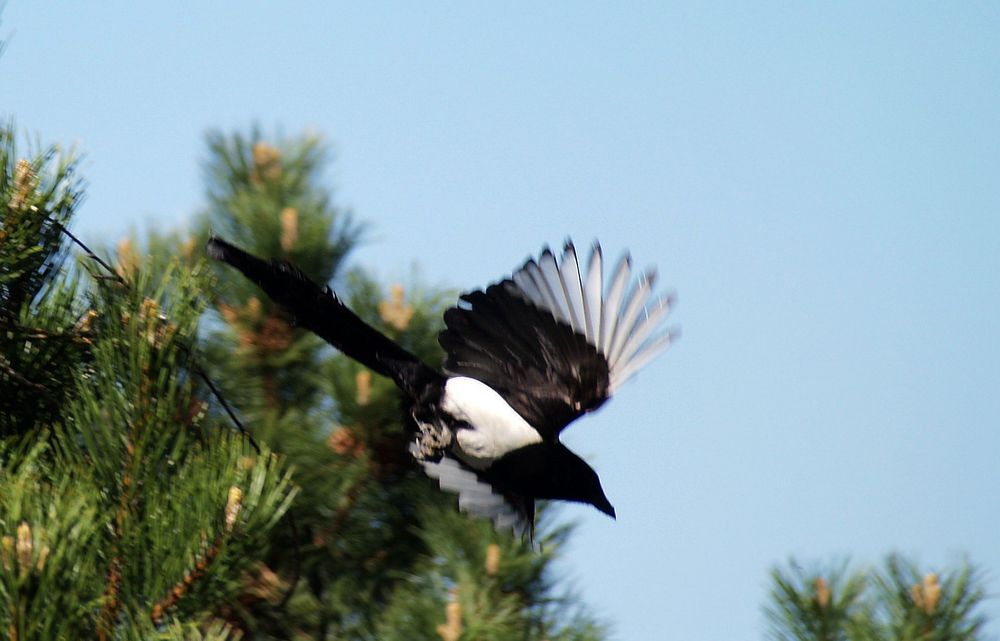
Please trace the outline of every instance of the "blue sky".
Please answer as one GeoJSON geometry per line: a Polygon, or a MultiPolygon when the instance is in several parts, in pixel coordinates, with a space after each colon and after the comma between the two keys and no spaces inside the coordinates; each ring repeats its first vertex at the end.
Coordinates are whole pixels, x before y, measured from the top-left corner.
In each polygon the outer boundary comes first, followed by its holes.
{"type": "MultiPolygon", "coordinates": [[[[762,639],[768,569],[794,555],[806,563],[850,557],[860,567],[898,550],[937,570],[968,556],[988,571],[991,594],[1000,590],[1000,341],[1000,5],[993,3],[611,3],[363,3],[363,7],[323,2],[47,3],[9,0],[0,27],[9,44],[0,62],[0,114],[45,140],[78,144],[90,186],[76,229],[91,240],[113,240],[148,221],[179,227],[202,203],[203,132],[211,128],[323,132],[338,154],[328,176],[340,202],[373,227],[356,260],[385,278],[407,280],[414,264],[430,284],[461,288],[485,284],[507,273],[543,244],[597,237],[611,254],[627,246],[640,264],[658,264],[662,282],[678,292],[682,340],[594,417],[564,433],[571,447],[589,455],[618,511],[618,522],[578,507],[564,512],[582,523],[565,566],[583,595],[617,625],[619,639],[762,639]]],[[[1000,622],[1000,604],[993,598],[987,611],[1000,622]]]]}

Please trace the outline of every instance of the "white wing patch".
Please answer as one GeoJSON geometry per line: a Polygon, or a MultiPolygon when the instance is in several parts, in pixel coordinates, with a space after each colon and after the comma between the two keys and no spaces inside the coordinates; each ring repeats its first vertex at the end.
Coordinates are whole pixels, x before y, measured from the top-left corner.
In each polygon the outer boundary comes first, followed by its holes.
{"type": "Polygon", "coordinates": [[[481,482],[473,471],[463,468],[457,460],[446,456],[435,462],[424,462],[423,467],[428,476],[438,481],[440,489],[459,494],[459,510],[478,516],[491,519],[498,531],[510,529],[518,536],[523,535],[527,530],[529,525],[521,515],[500,495],[494,492],[489,483],[481,482]]]}
{"type": "Polygon", "coordinates": [[[487,385],[473,378],[460,376],[447,379],[441,401],[441,408],[451,416],[469,426],[455,429],[455,437],[459,449],[456,453],[468,464],[477,469],[484,469],[508,452],[542,441],[541,434],[513,409],[502,396],[487,385]]]}
{"type": "Polygon", "coordinates": [[[608,360],[611,393],[660,353],[677,337],[676,330],[664,328],[663,324],[673,304],[673,296],[662,296],[650,304],[656,277],[655,269],[648,269],[633,279],[632,259],[626,252],[615,266],[605,289],[602,251],[598,244],[594,244],[586,270],[582,269],[574,245],[567,241],[561,260],[557,260],[551,250],[545,248],[538,260],[531,259],[513,275],[507,289],[549,313],[581,335],[608,360]]]}

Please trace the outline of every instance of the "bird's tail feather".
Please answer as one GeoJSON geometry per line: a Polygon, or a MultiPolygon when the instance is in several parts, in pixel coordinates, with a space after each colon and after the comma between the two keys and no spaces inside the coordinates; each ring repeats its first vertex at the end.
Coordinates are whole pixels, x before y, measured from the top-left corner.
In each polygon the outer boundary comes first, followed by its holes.
{"type": "Polygon", "coordinates": [[[209,256],[233,266],[264,290],[270,298],[286,309],[295,319],[298,325],[311,331],[348,356],[378,373],[391,378],[409,394],[416,395],[429,383],[437,381],[440,375],[402,347],[357,316],[327,287],[321,287],[288,262],[276,260],[263,260],[217,237],[213,237],[208,241],[207,250],[209,256]]]}

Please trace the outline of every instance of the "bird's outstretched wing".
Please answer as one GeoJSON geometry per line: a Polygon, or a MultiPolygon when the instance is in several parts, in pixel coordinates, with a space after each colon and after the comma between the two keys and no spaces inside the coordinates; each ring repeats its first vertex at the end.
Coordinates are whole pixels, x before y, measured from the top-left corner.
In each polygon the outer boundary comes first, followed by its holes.
{"type": "Polygon", "coordinates": [[[568,241],[560,261],[547,247],[537,261],[531,258],[509,280],[461,296],[461,304],[445,312],[446,328],[438,338],[447,355],[444,368],[448,374],[473,377],[492,387],[545,438],[555,438],[560,430],[577,417],[600,406],[626,380],[668,346],[675,334],[662,328],[673,299],[665,296],[649,305],[656,274],[651,269],[634,277],[630,258],[627,254],[618,262],[605,286],[602,251],[595,243],[586,270],[581,269],[575,247],[568,241]]]}

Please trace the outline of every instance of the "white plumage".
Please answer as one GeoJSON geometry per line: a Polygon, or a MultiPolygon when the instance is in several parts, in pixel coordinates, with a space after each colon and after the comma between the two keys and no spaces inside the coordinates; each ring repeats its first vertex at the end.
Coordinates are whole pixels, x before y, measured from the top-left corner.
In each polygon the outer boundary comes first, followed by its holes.
{"type": "Polygon", "coordinates": [[[483,470],[492,462],[514,449],[541,442],[542,438],[538,431],[522,417],[494,390],[480,381],[467,377],[452,377],[447,380],[441,402],[441,408],[455,419],[467,424],[467,428],[456,429],[455,438],[460,448],[456,454],[472,467],[483,470]]]}
{"type": "Polygon", "coordinates": [[[489,484],[479,480],[475,473],[462,467],[457,460],[446,456],[435,462],[423,462],[425,474],[438,481],[440,489],[458,494],[460,510],[482,517],[492,519],[496,529],[501,531],[511,529],[519,536],[530,526],[505,500],[503,496],[495,492],[489,484]]]}

